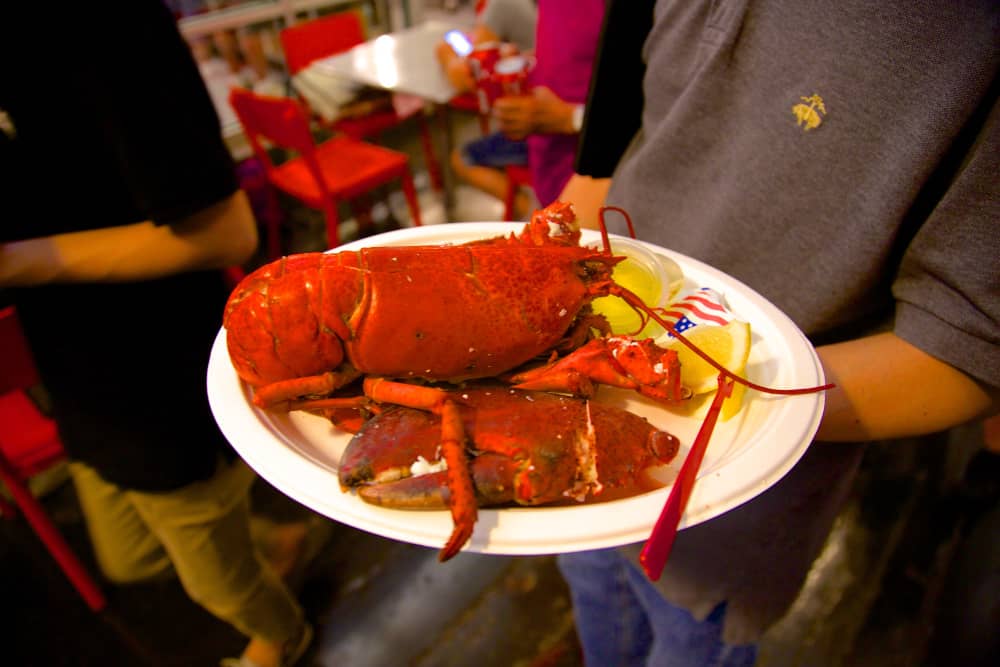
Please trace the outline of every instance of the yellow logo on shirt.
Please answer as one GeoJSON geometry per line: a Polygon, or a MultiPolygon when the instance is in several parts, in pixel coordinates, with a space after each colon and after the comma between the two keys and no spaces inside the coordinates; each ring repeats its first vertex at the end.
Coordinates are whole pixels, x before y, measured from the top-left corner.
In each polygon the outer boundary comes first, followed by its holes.
{"type": "Polygon", "coordinates": [[[802,103],[797,104],[792,107],[792,111],[796,118],[798,126],[803,127],[804,131],[808,131],[817,128],[822,122],[821,114],[826,115],[826,109],[822,97],[816,93],[808,97],[801,97],[802,103]]]}

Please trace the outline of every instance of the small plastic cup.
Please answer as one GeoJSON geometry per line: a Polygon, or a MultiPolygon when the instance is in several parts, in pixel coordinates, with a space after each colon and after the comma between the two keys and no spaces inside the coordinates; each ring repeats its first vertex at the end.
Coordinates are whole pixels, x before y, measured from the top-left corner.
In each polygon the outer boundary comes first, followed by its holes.
{"type": "Polygon", "coordinates": [[[490,76],[497,62],[501,56],[501,44],[498,42],[486,42],[475,46],[472,51],[467,57],[467,61],[474,79],[479,80],[490,76]]]}
{"type": "MultiPolygon", "coordinates": [[[[617,256],[626,256],[625,260],[616,265],[613,274],[615,282],[637,295],[647,305],[654,308],[661,308],[667,305],[680,288],[683,278],[680,267],[673,260],[653,252],[639,242],[625,238],[612,238],[610,242],[612,253],[617,256]]],[[[640,331],[641,318],[624,300],[616,296],[596,298],[592,303],[593,310],[605,316],[614,334],[633,335],[640,337],[656,337],[662,333],[662,328],[650,320],[640,331]]]]}
{"type": "Polygon", "coordinates": [[[528,67],[528,62],[525,57],[518,55],[503,57],[496,63],[493,75],[503,95],[519,96],[527,93],[526,86],[528,67]]]}

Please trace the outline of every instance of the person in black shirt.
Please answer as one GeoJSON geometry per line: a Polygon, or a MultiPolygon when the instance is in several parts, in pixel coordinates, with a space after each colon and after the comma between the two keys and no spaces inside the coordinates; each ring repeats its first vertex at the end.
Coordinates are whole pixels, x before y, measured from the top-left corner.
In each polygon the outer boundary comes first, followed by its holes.
{"type": "Polygon", "coordinates": [[[7,9],[0,46],[0,184],[0,287],[16,306],[57,419],[100,566],[112,581],[132,581],[174,569],[191,598],[251,638],[243,657],[260,666],[288,664],[289,653],[301,654],[311,633],[300,607],[280,579],[263,564],[250,539],[248,495],[254,476],[227,445],[211,415],[205,389],[206,368],[228,291],[221,269],[247,261],[257,246],[257,229],[245,194],[240,191],[212,104],[191,55],[165,5],[154,0],[116,4],[113,9],[80,3],[64,6],[56,22],[27,2],[7,9]],[[45,25],[44,40],[34,29],[45,25]]]}

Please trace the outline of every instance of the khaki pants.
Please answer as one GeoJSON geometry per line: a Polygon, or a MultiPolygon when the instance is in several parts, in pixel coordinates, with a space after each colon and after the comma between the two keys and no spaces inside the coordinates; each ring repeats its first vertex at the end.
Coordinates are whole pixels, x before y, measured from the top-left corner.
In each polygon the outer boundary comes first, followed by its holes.
{"type": "Polygon", "coordinates": [[[129,492],[105,481],[92,468],[76,461],[70,467],[98,563],[106,576],[116,583],[134,582],[162,575],[173,567],[190,598],[249,637],[280,643],[298,635],[305,619],[301,607],[256,550],[250,535],[249,491],[255,475],[240,459],[231,464],[221,461],[213,478],[164,493],[129,492]]]}

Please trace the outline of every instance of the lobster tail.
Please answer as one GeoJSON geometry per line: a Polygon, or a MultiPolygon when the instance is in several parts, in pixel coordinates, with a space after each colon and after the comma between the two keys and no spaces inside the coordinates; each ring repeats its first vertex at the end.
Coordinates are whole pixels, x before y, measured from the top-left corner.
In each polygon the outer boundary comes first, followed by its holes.
{"type": "Polygon", "coordinates": [[[350,337],[349,319],[355,311],[362,293],[362,273],[356,270],[357,258],[353,253],[324,254],[309,253],[283,258],[262,267],[244,278],[229,298],[224,317],[229,354],[238,375],[249,384],[256,387],[283,380],[321,374],[340,365],[344,359],[343,340],[350,337]]]}

